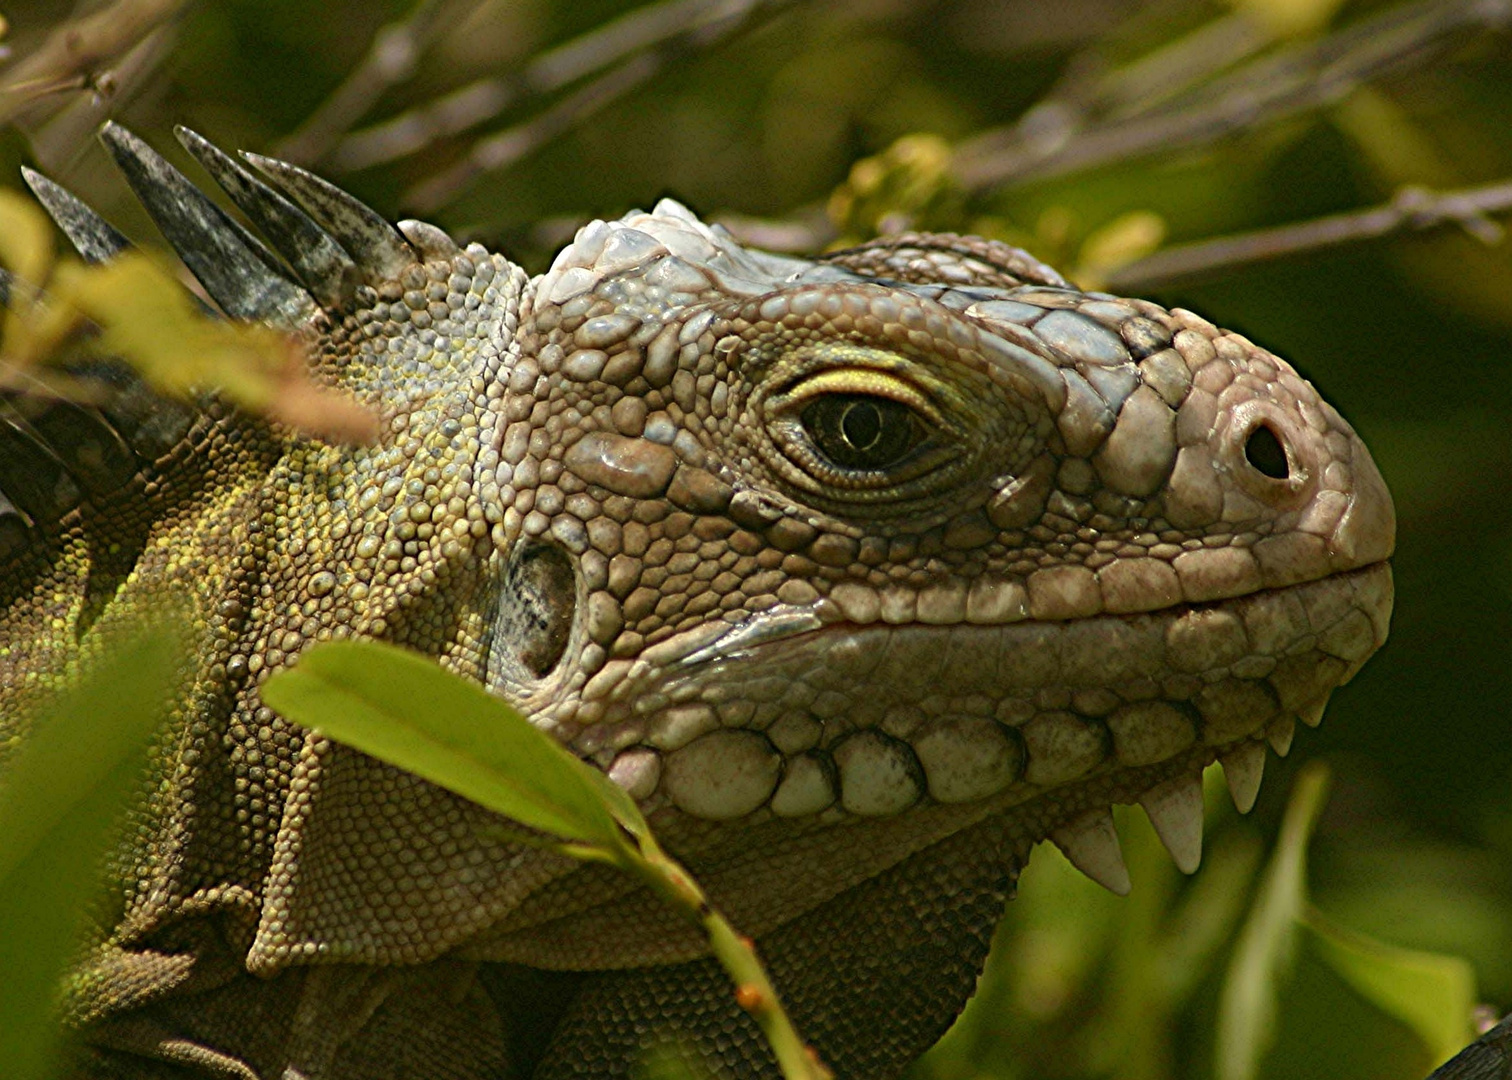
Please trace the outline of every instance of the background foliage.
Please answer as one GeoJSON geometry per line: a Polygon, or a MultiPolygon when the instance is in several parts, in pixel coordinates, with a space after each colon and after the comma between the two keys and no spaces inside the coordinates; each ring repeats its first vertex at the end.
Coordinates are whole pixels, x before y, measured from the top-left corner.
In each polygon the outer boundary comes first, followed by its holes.
{"type": "MultiPolygon", "coordinates": [[[[1075,876],[1049,848],[1038,853],[1001,931],[982,993],[957,1029],[917,1069],[918,1077],[1205,1077],[1218,1075],[1221,991],[1268,893],[1260,886],[1299,759],[1327,759],[1335,776],[1308,863],[1317,926],[1343,925],[1399,947],[1466,958],[1493,1012],[1512,1006],[1512,743],[1505,737],[1512,682],[1512,515],[1506,495],[1512,410],[1512,254],[1491,218],[1251,264],[1224,255],[1204,273],[1164,281],[1127,260],[1169,246],[1386,203],[1413,185],[1446,190],[1512,178],[1512,6],[1495,0],[1401,4],[1315,0],[826,0],[671,0],[640,7],[622,0],[333,0],[130,0],[79,7],[23,0],[4,7],[11,55],[0,80],[0,187],[15,187],[20,163],[42,167],[139,239],[153,234],[90,135],[113,115],[183,164],[168,129],[182,122],[225,143],[304,159],[394,216],[418,212],[464,237],[486,240],[538,270],[576,225],[672,194],[767,245],[811,248],[906,225],[974,230],[1014,239],[1075,274],[1196,310],[1297,362],[1366,437],[1396,497],[1400,523],[1393,638],[1285,762],[1272,759],[1256,813],[1240,821],[1215,800],[1203,873],[1180,880],[1136,813],[1121,820],[1135,895],[1117,901],[1075,876]]],[[[1313,931],[1300,934],[1263,1077],[1421,1077],[1437,1056],[1422,1032],[1367,1000],[1313,931]]]]}

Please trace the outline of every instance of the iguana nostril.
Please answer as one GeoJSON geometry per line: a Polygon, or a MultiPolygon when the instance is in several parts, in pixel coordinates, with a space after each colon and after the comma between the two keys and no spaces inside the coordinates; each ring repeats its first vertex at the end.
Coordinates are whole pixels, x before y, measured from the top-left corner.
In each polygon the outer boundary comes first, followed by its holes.
{"type": "Polygon", "coordinates": [[[1290,468],[1287,453],[1280,439],[1268,425],[1260,424],[1252,431],[1245,444],[1245,458],[1250,465],[1265,476],[1278,480],[1288,479],[1290,468]]]}

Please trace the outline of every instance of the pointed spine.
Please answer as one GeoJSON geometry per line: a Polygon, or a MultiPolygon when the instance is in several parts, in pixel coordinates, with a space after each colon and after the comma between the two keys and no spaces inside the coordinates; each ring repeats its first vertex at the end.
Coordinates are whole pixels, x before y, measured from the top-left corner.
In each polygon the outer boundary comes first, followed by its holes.
{"type": "Polygon", "coordinates": [[[427,222],[411,219],[406,219],[398,222],[396,227],[423,260],[448,260],[461,253],[461,248],[452,237],[439,227],[427,222]]]}
{"type": "Polygon", "coordinates": [[[296,324],[309,314],[314,305],[309,293],[274,269],[278,260],[255,238],[190,183],[180,172],[133,134],[113,122],[102,128],[101,137],[132,187],[180,258],[225,312],[235,318],[296,324]]]}
{"type": "Polygon", "coordinates": [[[365,280],[374,284],[397,279],[404,269],[417,261],[417,254],[394,226],[374,210],[339,188],[304,170],[284,162],[243,151],[241,156],[259,170],[321,226],[352,256],[365,280]]]}
{"type": "Polygon", "coordinates": [[[23,166],[21,172],[25,182],[86,263],[102,264],[130,246],[129,241],[91,208],[66,189],[42,174],[23,166]]]}
{"type": "Polygon", "coordinates": [[[360,277],[355,263],[346,250],[310,216],[223,151],[192,130],[181,126],[174,128],[177,138],[285,259],[307,289],[326,308],[339,311],[351,298],[360,277]]]}

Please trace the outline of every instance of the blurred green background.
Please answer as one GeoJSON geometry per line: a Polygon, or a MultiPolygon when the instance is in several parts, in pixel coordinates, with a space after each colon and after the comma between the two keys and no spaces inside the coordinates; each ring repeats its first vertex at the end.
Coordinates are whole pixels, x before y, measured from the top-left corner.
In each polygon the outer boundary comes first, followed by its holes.
{"type": "MultiPolygon", "coordinates": [[[[40,165],[137,238],[154,235],[91,137],[100,120],[117,117],[182,164],[170,127],[183,122],[222,143],[302,159],[395,217],[414,214],[501,248],[537,272],[576,225],[672,195],[765,245],[812,249],[901,227],[970,230],[1013,239],[1090,284],[1111,279],[1169,306],[1189,307],[1294,361],[1348,416],[1370,445],[1398,501],[1397,609],[1391,640],[1286,760],[1272,759],[1256,812],[1241,820],[1214,799],[1204,871],[1181,881],[1136,814],[1121,821],[1136,891],[1117,901],[1072,874],[1050,849],[1038,853],[1005,920],[982,993],[959,1027],[915,1070],[918,1077],[1205,1077],[1222,1075],[1214,1057],[1222,990],[1299,762],[1326,759],[1335,779],[1308,859],[1312,902],[1335,923],[1397,946],[1467,958],[1491,1013],[1512,1005],[1512,642],[1512,244],[1494,245],[1496,225],[1450,226],[1155,282],[1127,263],[1151,250],[1383,204],[1414,184],[1441,191],[1512,179],[1512,7],[1505,3],[1134,0],[832,0],[825,2],[552,0],[127,2],[76,6],[21,1],[2,5],[10,51],[0,88],[0,186],[17,186],[19,164],[40,165]],[[124,42],[84,78],[41,78],[25,66],[66,21],[99,13],[124,42]]],[[[1303,934],[1260,1077],[1422,1077],[1441,1056],[1411,1027],[1366,1000],[1303,934]]]]}

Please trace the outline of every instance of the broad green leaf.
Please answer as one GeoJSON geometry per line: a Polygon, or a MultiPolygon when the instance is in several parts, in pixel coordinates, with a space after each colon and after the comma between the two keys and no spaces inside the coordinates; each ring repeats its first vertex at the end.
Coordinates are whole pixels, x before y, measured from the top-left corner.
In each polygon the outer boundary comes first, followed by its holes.
{"type": "Polygon", "coordinates": [[[387,644],[365,640],[318,644],[302,654],[297,665],[272,677],[262,688],[263,700],[288,718],[449,789],[518,822],[560,838],[616,851],[624,845],[617,819],[633,831],[646,828],[633,802],[603,775],[581,761],[518,712],[477,685],[447,671],[427,657],[387,644]]]}
{"type": "Polygon", "coordinates": [[[1296,930],[1306,903],[1305,867],[1308,844],[1325,799],[1329,771],[1322,764],[1312,762],[1299,773],[1283,821],[1276,849],[1265,871],[1257,896],[1236,944],[1220,996],[1215,1069],[1218,1080],[1252,1080],[1258,1074],[1259,1064],[1274,1039],[1277,1010],[1277,986],[1289,972],[1294,955],[1296,930]]]}
{"type": "Polygon", "coordinates": [[[1362,996],[1412,1029],[1434,1055],[1435,1065],[1449,1059],[1472,1038],[1471,1017],[1477,1000],[1474,969],[1464,958],[1394,946],[1336,925],[1310,905],[1305,914],[1305,924],[1312,933],[1321,958],[1362,996]]]}
{"type": "Polygon", "coordinates": [[[78,684],[62,692],[39,718],[0,783],[0,973],[0,1056],[6,1076],[20,1080],[49,1076],[57,1038],[53,1018],[61,973],[74,953],[84,907],[97,890],[101,857],[124,798],[133,784],[141,782],[149,734],[164,719],[177,657],[177,637],[169,630],[155,627],[107,654],[78,684]]]}

